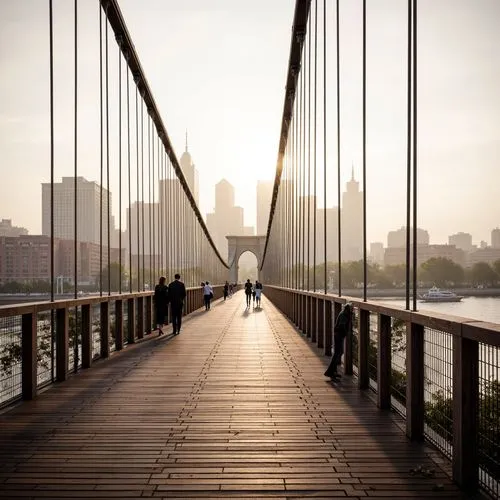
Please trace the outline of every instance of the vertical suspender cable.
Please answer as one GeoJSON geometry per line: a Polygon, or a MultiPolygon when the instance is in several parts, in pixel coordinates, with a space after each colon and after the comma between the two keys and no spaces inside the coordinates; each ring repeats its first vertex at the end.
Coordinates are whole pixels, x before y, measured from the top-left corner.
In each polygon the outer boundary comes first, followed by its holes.
{"type": "Polygon", "coordinates": [[[302,227],[302,236],[301,265],[301,288],[305,289],[305,212],[305,205],[306,201],[305,192],[305,117],[305,90],[306,76],[305,72],[306,64],[306,52],[303,46],[303,60],[304,64],[302,65],[301,94],[301,168],[302,200],[302,219],[301,223],[302,227]]]}
{"type": "Polygon", "coordinates": [[[128,181],[128,229],[129,273],[128,283],[129,293],[132,293],[132,227],[131,223],[132,219],[131,192],[131,156],[130,133],[130,75],[127,67],[126,91],[127,97],[127,159],[128,181]]]}
{"type": "Polygon", "coordinates": [[[118,50],[118,69],[119,79],[118,98],[119,102],[118,115],[118,130],[119,134],[118,141],[118,160],[119,192],[119,211],[118,215],[119,227],[119,257],[118,255],[119,263],[118,290],[121,295],[122,291],[122,80],[122,59],[121,48],[119,45],[118,50]]]}
{"type": "Polygon", "coordinates": [[[142,276],[143,280],[142,287],[143,291],[145,288],[145,226],[144,193],[144,101],[145,100],[141,99],[141,206],[141,216],[142,238],[142,276]]]}
{"type": "Polygon", "coordinates": [[[317,248],[316,250],[317,242],[317,52],[318,42],[317,38],[318,32],[318,0],[315,0],[315,24],[314,28],[315,32],[314,41],[314,115],[313,138],[314,150],[313,155],[313,187],[315,206],[313,217],[313,239],[314,243],[313,262],[313,289],[316,293],[316,282],[317,248]]]}
{"type": "Polygon", "coordinates": [[[111,208],[110,185],[110,165],[109,142],[109,80],[108,75],[109,71],[108,56],[109,49],[108,48],[108,28],[107,13],[106,11],[105,28],[105,74],[106,96],[106,155],[107,189],[106,197],[107,201],[107,277],[108,295],[111,295],[111,226],[110,228],[111,220],[111,208]]]}
{"type": "Polygon", "coordinates": [[[417,0],[413,0],[413,75],[413,158],[413,280],[413,310],[417,311],[417,225],[417,142],[417,0]]]}
{"type": "Polygon", "coordinates": [[[161,195],[161,176],[163,165],[163,156],[160,149],[160,139],[158,135],[157,140],[157,145],[158,151],[157,155],[158,159],[158,194],[159,216],[159,251],[160,257],[159,274],[164,275],[163,258],[163,198],[161,195]]]}
{"type": "Polygon", "coordinates": [[[336,73],[337,107],[337,197],[338,211],[337,215],[338,219],[338,234],[337,238],[338,250],[338,295],[342,296],[342,244],[341,217],[342,213],[341,200],[341,147],[340,142],[341,138],[340,117],[340,21],[339,14],[340,16],[339,0],[336,0],[336,73]]]}
{"type": "Polygon", "coordinates": [[[140,200],[140,187],[139,164],[139,97],[138,84],[136,84],[135,101],[136,133],[136,209],[137,239],[137,243],[136,247],[137,251],[137,291],[140,291],[141,276],[140,269],[140,200]]]}
{"type": "Polygon", "coordinates": [[[327,7],[327,2],[324,0],[323,39],[323,63],[324,67],[323,76],[323,129],[324,169],[324,198],[323,202],[324,206],[324,253],[324,291],[326,295],[328,290],[327,273],[327,194],[327,111],[326,107],[327,103],[327,44],[327,17],[326,13],[327,7]]]}
{"type": "Polygon", "coordinates": [[[148,113],[147,118],[148,128],[147,132],[148,152],[148,199],[149,231],[148,235],[149,245],[149,275],[150,289],[152,289],[154,284],[153,280],[152,255],[152,220],[151,189],[151,128],[150,117],[148,113]]]}
{"type": "Polygon", "coordinates": [[[99,226],[100,230],[99,241],[99,260],[100,264],[99,285],[99,293],[102,297],[103,287],[103,282],[102,278],[103,270],[103,253],[102,249],[103,237],[103,161],[103,83],[103,75],[102,44],[102,8],[99,1],[99,58],[100,64],[99,68],[100,86],[100,195],[99,199],[100,211],[100,217],[99,226]]]}
{"type": "Polygon", "coordinates": [[[405,295],[406,301],[406,309],[410,310],[410,268],[411,264],[410,259],[411,237],[411,147],[411,142],[412,138],[411,133],[412,90],[412,80],[411,82],[412,70],[412,0],[408,0],[408,13],[407,36],[407,167],[406,190],[406,249],[405,253],[406,261],[406,280],[405,278],[406,291],[405,295]]]}
{"type": "Polygon", "coordinates": [[[363,130],[363,300],[367,301],[367,232],[366,209],[366,0],[363,0],[363,47],[363,103],[362,118],[363,122],[362,126],[363,130]]]}
{"type": "Polygon", "coordinates": [[[158,275],[157,274],[157,253],[156,230],[156,226],[157,222],[155,223],[156,219],[155,200],[155,166],[154,143],[154,134],[155,132],[153,119],[151,117],[151,144],[152,182],[152,232],[153,254],[153,274],[156,280],[158,275]]]}
{"type": "MultiPolygon", "coordinates": [[[[49,0],[49,81],[50,135],[50,300],[54,302],[54,281],[55,277],[54,246],[54,73],[53,69],[54,63],[53,38],[53,1],[49,0]]],[[[55,364],[54,356],[55,348],[55,344],[54,309],[51,309],[51,376],[54,380],[55,364]]]]}
{"type": "Polygon", "coordinates": [[[78,143],[77,145],[78,139],[78,95],[77,91],[78,65],[77,40],[78,39],[77,10],[77,0],[74,0],[74,298],[76,299],[78,295],[78,221],[78,186],[77,182],[78,172],[78,143]]]}
{"type": "Polygon", "coordinates": [[[308,21],[308,82],[307,89],[308,87],[307,126],[307,134],[308,138],[307,143],[308,162],[307,169],[308,173],[307,178],[307,198],[308,202],[307,211],[307,287],[308,292],[310,289],[310,267],[311,237],[311,157],[311,37],[311,16],[309,12],[308,21]]]}

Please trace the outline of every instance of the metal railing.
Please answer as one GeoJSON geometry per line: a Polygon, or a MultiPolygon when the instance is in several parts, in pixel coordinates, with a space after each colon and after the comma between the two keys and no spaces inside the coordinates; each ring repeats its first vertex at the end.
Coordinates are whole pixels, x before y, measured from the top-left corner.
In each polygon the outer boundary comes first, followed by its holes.
{"type": "Polygon", "coordinates": [[[394,410],[406,419],[406,435],[413,440],[427,440],[452,461],[453,478],[462,487],[472,490],[479,486],[494,497],[500,495],[500,455],[498,449],[500,438],[500,325],[426,312],[412,312],[378,303],[351,298],[283,288],[266,285],[266,296],[297,325],[298,329],[317,344],[326,356],[331,356],[334,318],[343,303],[352,302],[354,311],[353,335],[347,337],[343,371],[347,374],[356,374],[359,389],[371,389],[376,393],[378,408],[394,410]],[[377,318],[376,330],[373,318],[377,318]]]}
{"type": "MultiPolygon", "coordinates": [[[[73,373],[91,367],[94,362],[104,359],[149,336],[154,329],[151,291],[139,293],[91,297],[50,302],[27,303],[9,306],[0,306],[0,407],[6,406],[20,399],[32,400],[41,388],[51,383],[64,381],[73,373]]],[[[184,311],[185,316],[202,307],[203,303],[202,290],[198,287],[187,289],[184,311]]],[[[222,297],[223,285],[213,286],[215,299],[222,297]]]]}

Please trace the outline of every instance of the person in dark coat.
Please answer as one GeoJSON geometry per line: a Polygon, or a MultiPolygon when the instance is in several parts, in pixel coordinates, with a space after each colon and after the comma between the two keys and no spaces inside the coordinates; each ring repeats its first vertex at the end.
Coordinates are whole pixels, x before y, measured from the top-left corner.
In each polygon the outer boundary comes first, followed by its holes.
{"type": "Polygon", "coordinates": [[[337,317],[334,328],[334,352],[330,363],[324,375],[334,379],[334,380],[340,378],[340,374],[338,372],[338,368],[341,364],[342,356],[344,353],[344,342],[346,337],[352,330],[352,308],[351,304],[347,303],[337,317]]]}
{"type": "Polygon", "coordinates": [[[155,311],[156,323],[159,334],[160,335],[164,334],[162,328],[165,323],[165,319],[167,315],[168,311],[168,288],[165,284],[166,278],[162,276],[159,279],[159,283],[155,287],[153,299],[155,311]]]}
{"type": "Polygon", "coordinates": [[[229,290],[229,285],[228,281],[226,281],[223,288],[223,297],[225,302],[226,300],[227,296],[228,298],[229,290]]]}
{"type": "Polygon", "coordinates": [[[173,327],[173,334],[176,335],[180,333],[182,318],[184,301],[186,296],[186,289],[184,283],[180,281],[180,276],[178,273],[174,275],[175,280],[169,284],[168,288],[168,292],[171,311],[173,327]]]}
{"type": "Polygon", "coordinates": [[[252,284],[250,281],[250,279],[247,279],[247,281],[244,286],[245,293],[246,297],[246,307],[249,308],[253,290],[252,284]]]}

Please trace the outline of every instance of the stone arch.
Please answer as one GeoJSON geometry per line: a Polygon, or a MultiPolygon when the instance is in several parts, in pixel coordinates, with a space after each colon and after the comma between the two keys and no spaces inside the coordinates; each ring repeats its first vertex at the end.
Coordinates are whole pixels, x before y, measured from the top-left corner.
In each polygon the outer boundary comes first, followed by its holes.
{"type": "Polygon", "coordinates": [[[226,236],[228,243],[228,262],[230,267],[229,272],[229,279],[231,283],[236,283],[238,279],[238,264],[240,256],[244,253],[248,251],[254,254],[257,259],[257,265],[260,281],[260,269],[262,262],[263,254],[266,240],[266,236],[226,236]]]}

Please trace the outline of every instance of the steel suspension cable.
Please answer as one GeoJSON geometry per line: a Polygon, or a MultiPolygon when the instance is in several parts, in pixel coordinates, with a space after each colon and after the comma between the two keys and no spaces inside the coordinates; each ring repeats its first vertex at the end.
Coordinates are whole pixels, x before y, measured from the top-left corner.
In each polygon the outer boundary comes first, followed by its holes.
{"type": "Polygon", "coordinates": [[[313,141],[314,145],[313,168],[313,188],[315,204],[315,208],[313,216],[313,239],[314,243],[313,262],[313,289],[316,293],[317,288],[316,279],[316,269],[317,261],[316,257],[317,253],[317,61],[318,39],[318,0],[315,0],[315,21],[314,30],[315,34],[314,39],[314,112],[313,141]]]}
{"type": "Polygon", "coordinates": [[[137,227],[136,231],[137,239],[137,243],[136,247],[137,251],[137,291],[140,291],[141,276],[140,267],[140,212],[141,208],[140,201],[140,178],[139,173],[140,169],[139,154],[139,93],[137,84],[136,83],[135,100],[135,117],[136,123],[135,127],[136,137],[136,221],[137,227]]]}
{"type": "Polygon", "coordinates": [[[407,145],[407,161],[406,194],[406,244],[405,255],[406,259],[405,280],[405,292],[406,309],[410,310],[410,266],[411,230],[411,162],[412,158],[411,154],[412,142],[412,125],[411,121],[412,111],[412,0],[408,0],[408,4],[407,38],[407,145]]]}
{"type": "Polygon", "coordinates": [[[417,235],[417,155],[418,151],[417,144],[417,47],[417,0],[413,0],[413,13],[412,17],[413,25],[412,33],[413,37],[413,119],[413,281],[413,310],[417,311],[417,250],[418,246],[417,235]]]}
{"type": "Polygon", "coordinates": [[[366,202],[366,122],[366,0],[363,0],[363,24],[362,33],[363,54],[362,58],[363,83],[362,121],[363,149],[363,197],[362,201],[363,205],[363,300],[367,301],[367,239],[366,202]]]}
{"type": "Polygon", "coordinates": [[[309,13],[308,20],[308,79],[308,83],[307,87],[308,91],[307,120],[307,174],[307,193],[308,197],[307,210],[307,283],[307,290],[310,291],[310,257],[311,243],[310,239],[311,233],[310,227],[311,215],[311,150],[311,102],[311,29],[311,16],[309,13]]]}
{"type": "Polygon", "coordinates": [[[145,291],[145,226],[144,189],[144,124],[144,99],[141,99],[141,205],[140,203],[141,211],[141,225],[142,247],[142,290],[145,291]]]}
{"type": "Polygon", "coordinates": [[[74,276],[74,298],[78,298],[78,186],[77,182],[78,174],[78,84],[78,52],[77,48],[78,32],[78,19],[77,0],[74,0],[74,139],[74,221],[74,276]]]}
{"type": "Polygon", "coordinates": [[[149,279],[150,289],[153,289],[153,272],[152,261],[153,257],[152,246],[152,216],[151,193],[151,121],[149,113],[147,116],[147,124],[148,160],[148,221],[149,231],[148,235],[149,245],[149,279]]]}
{"type": "Polygon", "coordinates": [[[127,220],[128,233],[129,271],[128,282],[129,293],[132,293],[132,224],[131,226],[132,219],[131,188],[131,159],[130,116],[130,73],[127,67],[126,90],[126,98],[127,104],[126,108],[127,112],[127,162],[128,184],[128,222],[127,220]]]}
{"type": "Polygon", "coordinates": [[[341,217],[342,213],[341,200],[341,128],[341,120],[340,107],[341,103],[340,98],[340,17],[339,0],[336,0],[336,73],[337,107],[337,192],[338,210],[337,214],[338,220],[338,233],[337,237],[338,251],[338,295],[342,296],[342,241],[341,234],[342,222],[341,217]]]}
{"type": "Polygon", "coordinates": [[[324,0],[323,25],[323,64],[324,68],[323,75],[323,149],[324,156],[323,158],[324,164],[324,190],[323,195],[324,215],[323,219],[324,239],[324,293],[326,294],[328,289],[327,276],[327,121],[326,117],[327,113],[327,51],[327,2],[324,0]]]}
{"type": "Polygon", "coordinates": [[[111,210],[110,187],[110,165],[109,142],[109,59],[108,55],[109,51],[108,40],[108,31],[107,12],[106,10],[105,29],[105,76],[106,96],[106,100],[105,104],[106,108],[106,165],[107,187],[106,200],[107,198],[107,277],[108,295],[111,295],[111,230],[110,226],[111,220],[111,210]]]}
{"type": "Polygon", "coordinates": [[[119,191],[119,212],[118,216],[119,224],[119,257],[118,255],[119,263],[118,291],[121,295],[122,291],[122,60],[121,47],[118,45],[118,81],[119,79],[118,94],[119,105],[118,110],[118,131],[119,135],[118,140],[118,169],[119,191]]]}
{"type": "Polygon", "coordinates": [[[100,230],[99,243],[99,260],[100,264],[99,287],[99,293],[101,297],[103,293],[103,281],[102,277],[103,271],[103,252],[102,248],[103,240],[103,166],[103,146],[103,118],[103,78],[102,35],[102,8],[99,1],[99,57],[100,67],[99,71],[100,81],[100,198],[99,202],[100,208],[100,217],[99,226],[100,230]]]}

